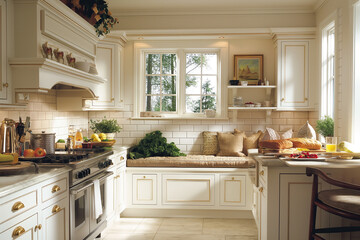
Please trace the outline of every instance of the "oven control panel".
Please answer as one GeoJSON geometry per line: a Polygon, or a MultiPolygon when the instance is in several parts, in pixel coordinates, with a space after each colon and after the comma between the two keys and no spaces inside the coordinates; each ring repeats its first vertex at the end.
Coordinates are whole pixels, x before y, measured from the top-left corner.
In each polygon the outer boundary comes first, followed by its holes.
{"type": "Polygon", "coordinates": [[[86,169],[80,171],[76,173],[76,178],[79,179],[83,178],[91,174],[91,170],[90,168],[86,168],[86,169]]]}
{"type": "Polygon", "coordinates": [[[113,164],[112,160],[108,159],[103,161],[102,161],[98,163],[98,165],[99,169],[103,169],[109,167],[110,165],[114,165],[113,164]]]}

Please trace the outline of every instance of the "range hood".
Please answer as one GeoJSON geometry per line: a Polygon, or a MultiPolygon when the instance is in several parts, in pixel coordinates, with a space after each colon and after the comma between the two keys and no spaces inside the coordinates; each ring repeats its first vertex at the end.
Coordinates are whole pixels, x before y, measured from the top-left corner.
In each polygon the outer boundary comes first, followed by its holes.
{"type": "Polygon", "coordinates": [[[30,1],[18,0],[13,0],[14,22],[14,42],[11,46],[13,54],[9,57],[14,92],[45,92],[51,89],[57,89],[59,92],[59,86],[66,86],[65,89],[77,89],[76,92],[84,99],[97,99],[100,87],[106,80],[98,76],[82,71],[71,66],[68,62],[68,56],[76,59],[76,62],[88,62],[94,65],[96,54],[96,47],[99,40],[96,34],[94,27],[59,0],[34,0],[30,1]],[[45,53],[44,46],[51,48],[50,53],[45,53]],[[61,53],[63,57],[55,56],[55,50],[61,53]]]}
{"type": "Polygon", "coordinates": [[[99,89],[97,86],[106,82],[106,80],[100,77],[57,62],[46,58],[17,58],[8,60],[12,68],[13,85],[15,92],[25,92],[44,91],[52,89],[84,89],[84,98],[91,99],[96,99],[98,95],[97,89],[99,89]]]}

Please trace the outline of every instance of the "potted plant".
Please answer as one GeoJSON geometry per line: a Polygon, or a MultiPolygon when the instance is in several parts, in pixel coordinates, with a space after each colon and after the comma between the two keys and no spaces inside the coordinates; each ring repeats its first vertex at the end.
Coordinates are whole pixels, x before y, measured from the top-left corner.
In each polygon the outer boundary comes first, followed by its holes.
{"type": "Polygon", "coordinates": [[[112,119],[106,119],[106,117],[105,117],[101,120],[90,120],[90,129],[95,133],[105,133],[107,137],[107,139],[111,140],[114,139],[116,133],[120,132],[122,128],[120,126],[117,121],[118,120],[112,119]]]}
{"type": "Polygon", "coordinates": [[[327,137],[333,137],[334,135],[334,121],[331,117],[327,116],[325,116],[324,119],[321,119],[317,121],[316,129],[319,134],[326,138],[327,137]]]}

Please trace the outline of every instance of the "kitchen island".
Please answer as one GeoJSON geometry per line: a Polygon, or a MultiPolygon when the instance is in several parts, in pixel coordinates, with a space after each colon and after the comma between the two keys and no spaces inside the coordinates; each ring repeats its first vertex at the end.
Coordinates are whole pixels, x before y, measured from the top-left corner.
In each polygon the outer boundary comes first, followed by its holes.
{"type": "MultiPolygon", "coordinates": [[[[306,167],[320,168],[330,175],[338,173],[339,169],[360,167],[360,161],[354,160],[345,160],[341,162],[313,161],[285,161],[273,156],[253,155],[254,159],[257,161],[256,176],[254,183],[254,203],[253,214],[258,227],[258,235],[260,240],[270,239],[291,240],[302,240],[308,238],[308,232],[310,213],[311,190],[313,178],[306,176],[306,167]]],[[[317,227],[340,226],[342,223],[340,218],[334,216],[319,210],[317,227]]],[[[319,191],[330,189],[329,185],[319,180],[319,191]]],[[[331,234],[330,238],[329,235],[324,235],[326,239],[343,239],[341,234],[331,234]]]]}

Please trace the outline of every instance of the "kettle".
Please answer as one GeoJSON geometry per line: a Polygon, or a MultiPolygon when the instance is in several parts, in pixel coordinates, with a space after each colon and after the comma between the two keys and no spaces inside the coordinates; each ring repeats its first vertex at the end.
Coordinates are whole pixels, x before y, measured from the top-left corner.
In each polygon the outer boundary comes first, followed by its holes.
{"type": "Polygon", "coordinates": [[[5,118],[2,122],[0,129],[0,152],[1,154],[6,153],[15,153],[17,150],[16,127],[16,123],[15,121],[11,119],[5,118]]]}

